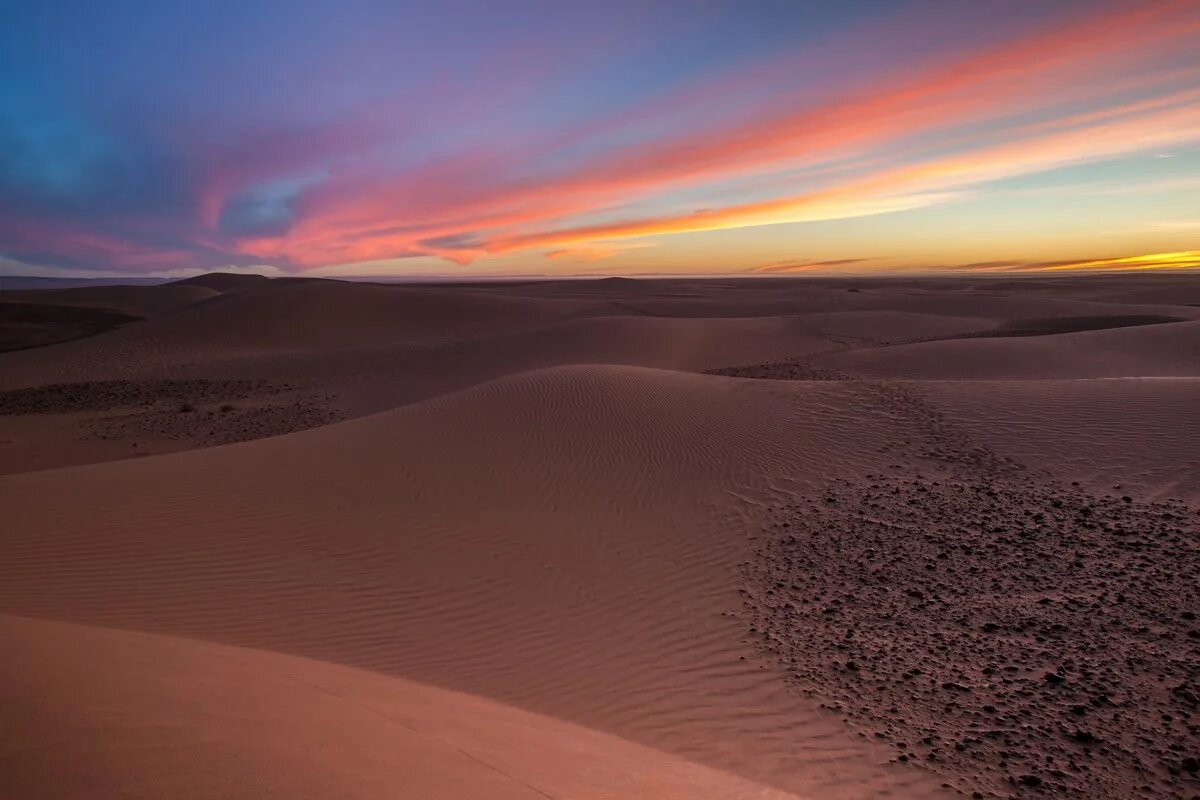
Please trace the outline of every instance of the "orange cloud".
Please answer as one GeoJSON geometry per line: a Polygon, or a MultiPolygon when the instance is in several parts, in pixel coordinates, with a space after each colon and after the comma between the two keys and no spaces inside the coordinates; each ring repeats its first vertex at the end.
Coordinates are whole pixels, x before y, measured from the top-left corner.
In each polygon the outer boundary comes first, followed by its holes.
{"type": "Polygon", "coordinates": [[[574,250],[622,238],[872,215],[919,208],[956,199],[967,188],[1008,176],[1194,140],[1174,127],[1155,133],[1153,119],[1122,129],[1135,137],[1125,146],[1114,137],[1112,114],[1134,114],[1136,109],[1101,110],[1070,123],[1089,126],[1104,142],[1088,142],[1093,133],[1064,134],[1062,122],[1043,123],[1016,133],[1023,141],[978,151],[974,155],[931,160],[918,167],[894,168],[803,194],[676,215],[656,215],[603,225],[563,225],[563,221],[619,203],[643,200],[668,190],[703,181],[825,163],[874,147],[1054,106],[1058,101],[1105,97],[1179,75],[1143,70],[1123,81],[1112,78],[1110,68],[1186,48],[1200,29],[1200,7],[1189,0],[1170,0],[1120,8],[1096,3],[1083,16],[974,54],[937,63],[866,91],[813,106],[764,115],[750,124],[721,131],[706,130],[630,147],[554,177],[491,183],[491,175],[538,155],[536,149],[476,153],[402,176],[355,175],[312,192],[287,236],[241,240],[239,249],[258,258],[311,266],[429,254],[462,263],[483,255],[533,249],[574,250]]]}
{"type": "Polygon", "coordinates": [[[1107,112],[1108,123],[1081,126],[1069,119],[1057,124],[1062,129],[1033,139],[980,149],[957,156],[889,170],[812,192],[755,203],[701,210],[686,214],[529,234],[495,241],[487,249],[496,252],[575,244],[592,241],[872,215],[913,209],[947,201],[980,184],[1089,161],[1109,159],[1160,147],[1200,140],[1200,91],[1192,91],[1107,112]]]}
{"type": "Polygon", "coordinates": [[[589,244],[564,248],[545,252],[546,257],[553,259],[565,259],[577,261],[599,261],[611,258],[623,252],[651,247],[651,243],[623,243],[621,244],[589,244]]]}
{"type": "Polygon", "coordinates": [[[848,258],[818,261],[798,261],[776,262],[752,268],[746,271],[753,274],[785,274],[829,270],[833,268],[872,261],[877,259],[869,258],[848,258]]]}
{"type": "Polygon", "coordinates": [[[1102,259],[1095,259],[1070,262],[1058,262],[1046,265],[1029,265],[1022,269],[1034,271],[1104,270],[1118,271],[1123,270],[1186,269],[1200,269],[1200,250],[1149,254],[1102,259]]]}
{"type": "Polygon", "coordinates": [[[1200,12],[1192,0],[1143,3],[1129,9],[1114,11],[1098,3],[1092,17],[1068,20],[1036,34],[929,68],[923,73],[873,87],[869,93],[764,118],[754,124],[716,135],[706,132],[695,137],[652,147],[631,159],[623,158],[593,168],[594,186],[605,186],[614,180],[613,171],[622,173],[616,180],[646,181],[718,175],[795,160],[814,153],[846,152],[852,145],[912,135],[946,125],[981,121],[1018,110],[1044,107],[1056,101],[1054,91],[1068,90],[1071,101],[1081,99],[1080,77],[1093,80],[1092,91],[1111,93],[1111,77],[1097,83],[1090,73],[1094,66],[1176,47],[1191,47],[1190,35],[1200,32],[1200,12]]]}

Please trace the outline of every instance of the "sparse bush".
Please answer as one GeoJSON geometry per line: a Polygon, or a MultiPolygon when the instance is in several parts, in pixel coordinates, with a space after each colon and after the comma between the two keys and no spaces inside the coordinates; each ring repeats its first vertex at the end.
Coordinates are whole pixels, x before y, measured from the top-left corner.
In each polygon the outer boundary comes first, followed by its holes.
{"type": "Polygon", "coordinates": [[[221,413],[229,413],[235,410],[235,406],[231,404],[223,404],[220,408],[221,413]]]}

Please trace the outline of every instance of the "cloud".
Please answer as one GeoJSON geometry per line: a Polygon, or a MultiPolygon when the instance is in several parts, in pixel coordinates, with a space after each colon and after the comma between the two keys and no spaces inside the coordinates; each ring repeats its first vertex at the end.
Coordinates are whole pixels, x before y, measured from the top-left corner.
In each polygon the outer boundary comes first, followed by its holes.
{"type": "Polygon", "coordinates": [[[551,259],[562,259],[580,262],[590,262],[606,260],[628,251],[653,247],[653,243],[627,243],[599,244],[588,244],[547,251],[544,256],[551,259]]]}
{"type": "Polygon", "coordinates": [[[940,270],[960,272],[1009,273],[1050,273],[1080,271],[1087,272],[1200,269],[1200,250],[1130,255],[1123,256],[1078,258],[1049,261],[1018,261],[1004,260],[958,264],[940,267],[940,270]]]}
{"type": "MultiPolygon", "coordinates": [[[[228,102],[247,119],[194,121],[189,114],[134,123],[53,110],[32,94],[17,111],[1,117],[0,179],[0,253],[31,263],[149,271],[268,263],[290,269],[430,256],[461,264],[499,254],[536,252],[571,261],[604,259],[644,243],[632,239],[714,230],[883,215],[951,203],[1006,178],[1138,153],[1163,153],[1200,140],[1199,96],[1177,87],[1197,77],[1187,50],[1200,30],[1200,6],[1186,0],[1093,4],[1032,16],[1035,22],[1002,35],[963,29],[961,44],[949,35],[936,47],[845,80],[804,81],[800,69],[817,70],[840,50],[833,36],[816,63],[773,53],[618,101],[599,97],[601,85],[533,69],[512,50],[460,85],[434,77],[417,87],[340,85],[344,75],[312,87],[312,105],[295,106],[304,91],[286,95],[288,106],[255,109],[240,94],[228,102]],[[759,183],[754,194],[730,185],[785,174],[788,188],[759,183]],[[579,106],[570,114],[551,100],[566,96],[579,106]],[[692,197],[704,209],[690,210],[677,197],[692,197]]],[[[547,44],[576,64],[609,64],[613,37],[547,44]]],[[[840,49],[867,57],[864,34],[849,31],[840,49]]]]}
{"type": "Polygon", "coordinates": [[[1200,142],[1200,91],[1187,91],[1165,98],[1109,111],[1103,122],[1066,119],[1055,124],[1058,129],[1034,137],[874,173],[807,193],[758,202],[667,216],[525,234],[492,242],[487,249],[497,252],[624,238],[716,230],[741,227],[850,218],[917,209],[951,201],[982,184],[1082,163],[1115,158],[1169,143],[1200,142]]]}
{"type": "Polygon", "coordinates": [[[751,268],[746,271],[757,274],[773,274],[818,271],[828,270],[830,268],[864,263],[876,260],[876,258],[846,258],[840,259],[817,261],[795,261],[775,262],[751,268]]]}
{"type": "Polygon", "coordinates": [[[1021,267],[1022,270],[1048,272],[1083,270],[1092,271],[1135,271],[1173,269],[1200,269],[1200,250],[1146,254],[1131,256],[1055,262],[1047,264],[1032,264],[1021,267]]]}
{"type": "MultiPolygon", "coordinates": [[[[528,185],[504,185],[469,196],[444,211],[455,216],[429,219],[430,229],[443,231],[466,227],[477,246],[459,258],[543,248],[559,250],[572,245],[638,236],[865,216],[924,207],[957,199],[961,192],[908,190],[902,196],[830,190],[673,216],[648,216],[619,223],[583,225],[521,232],[520,228],[577,215],[622,194],[661,191],[674,183],[795,164],[799,156],[814,162],[838,157],[850,142],[904,139],[938,126],[953,127],[1011,111],[1016,107],[1038,107],[1055,101],[1054,93],[1018,91],[1029,83],[1074,86],[1059,73],[1077,74],[1081,68],[1115,53],[1128,57],[1158,45],[1169,45],[1200,25],[1200,15],[1178,19],[1182,4],[1170,3],[1099,14],[1094,18],[1044,32],[876,89],[873,93],[839,100],[820,108],[779,114],[724,134],[698,133],[689,137],[651,142],[577,168],[558,179],[544,179],[528,185]]],[[[372,255],[398,243],[392,234],[357,231],[352,255],[372,255]]],[[[1056,160],[1009,172],[1014,175],[1109,156],[1084,148],[1077,157],[1061,153],[1056,160]]],[[[1190,136],[1171,136],[1165,142],[1190,141],[1190,136]]],[[[984,176],[959,183],[983,183],[984,176]]],[[[1140,139],[1137,147],[1156,146],[1140,139]]],[[[370,191],[360,203],[370,205],[370,191]]],[[[423,210],[437,215],[437,205],[423,210]]]]}

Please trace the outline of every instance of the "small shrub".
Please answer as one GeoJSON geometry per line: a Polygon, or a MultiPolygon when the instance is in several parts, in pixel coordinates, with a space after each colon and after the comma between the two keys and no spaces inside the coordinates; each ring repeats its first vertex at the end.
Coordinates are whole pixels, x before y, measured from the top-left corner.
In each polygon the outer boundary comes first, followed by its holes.
{"type": "Polygon", "coordinates": [[[231,404],[223,404],[220,408],[221,413],[229,413],[235,410],[235,406],[231,404]]]}
{"type": "Polygon", "coordinates": [[[189,403],[185,403],[180,406],[180,413],[189,413],[195,411],[195,407],[189,403]]]}

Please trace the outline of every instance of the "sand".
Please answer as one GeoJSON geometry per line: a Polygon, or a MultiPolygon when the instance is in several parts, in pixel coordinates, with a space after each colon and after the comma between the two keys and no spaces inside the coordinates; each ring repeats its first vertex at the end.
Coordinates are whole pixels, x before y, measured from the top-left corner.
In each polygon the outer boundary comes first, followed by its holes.
{"type": "MultiPolygon", "coordinates": [[[[403,286],[220,277],[150,289],[204,291],[205,297],[84,338],[0,355],[0,492],[8,522],[0,534],[0,612],[12,654],[0,686],[8,710],[0,752],[13,796],[588,797],[1188,797],[1200,791],[1195,679],[1200,451],[1200,309],[1184,303],[1197,278],[1142,276],[1040,280],[572,281],[460,286],[403,286]]],[[[102,308],[135,310],[133,294],[102,308]]]]}
{"type": "Polygon", "coordinates": [[[1,669],[6,727],[22,730],[22,740],[4,739],[6,796],[57,798],[120,796],[126,798],[261,798],[410,796],[477,797],[530,800],[550,797],[680,799],[700,796],[733,800],[783,800],[783,793],[607,736],[489,701],[358,670],[270,653],[159,636],[2,616],[0,626],[9,649],[1,669]],[[77,734],[63,738],[65,725],[77,734]]]}

